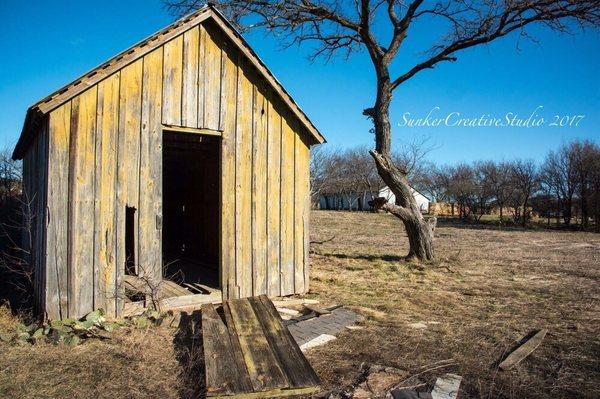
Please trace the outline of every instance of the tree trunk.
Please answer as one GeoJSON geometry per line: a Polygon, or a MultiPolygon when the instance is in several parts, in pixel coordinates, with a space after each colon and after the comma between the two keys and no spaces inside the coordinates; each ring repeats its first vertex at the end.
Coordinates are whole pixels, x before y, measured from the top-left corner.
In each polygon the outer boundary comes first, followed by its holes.
{"type": "Polygon", "coordinates": [[[369,151],[374,159],[379,176],[394,194],[396,199],[396,204],[389,204],[387,200],[375,201],[377,208],[386,210],[400,219],[404,224],[409,241],[410,247],[407,259],[415,258],[425,261],[432,261],[435,257],[433,243],[433,230],[429,223],[424,219],[410,189],[407,178],[407,171],[401,170],[391,161],[391,126],[389,116],[389,108],[392,97],[392,85],[387,65],[383,64],[376,65],[377,81],[377,96],[374,108],[365,109],[364,114],[372,119],[374,127],[376,149],[369,151]]]}
{"type": "Polygon", "coordinates": [[[400,171],[392,162],[389,154],[382,154],[375,150],[370,152],[375,161],[379,175],[386,184],[395,195],[396,199],[396,205],[392,204],[386,203],[383,209],[391,213],[403,221],[409,241],[410,247],[407,259],[416,258],[420,260],[429,261],[434,260],[435,257],[433,245],[433,233],[429,224],[423,217],[417,204],[410,190],[407,179],[406,173],[400,171]]]}

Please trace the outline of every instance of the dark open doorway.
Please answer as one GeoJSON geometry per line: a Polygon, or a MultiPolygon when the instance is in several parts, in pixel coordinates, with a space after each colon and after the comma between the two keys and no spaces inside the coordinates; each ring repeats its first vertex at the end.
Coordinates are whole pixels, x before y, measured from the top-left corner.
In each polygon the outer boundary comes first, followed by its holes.
{"type": "Polygon", "coordinates": [[[165,277],[179,282],[203,284],[215,288],[220,288],[219,257],[220,186],[220,138],[190,133],[178,133],[165,131],[163,135],[163,261],[166,266],[165,277]]]}

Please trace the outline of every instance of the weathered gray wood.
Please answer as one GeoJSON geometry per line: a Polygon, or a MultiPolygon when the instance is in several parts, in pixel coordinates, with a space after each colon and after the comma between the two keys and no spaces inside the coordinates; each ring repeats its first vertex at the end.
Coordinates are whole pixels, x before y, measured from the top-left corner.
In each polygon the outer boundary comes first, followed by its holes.
{"type": "Polygon", "coordinates": [[[206,379],[207,397],[226,394],[233,394],[237,392],[246,392],[252,390],[252,386],[246,369],[242,357],[236,356],[232,344],[229,332],[215,309],[214,305],[204,305],[202,308],[202,329],[206,379]]]}
{"type": "Polygon", "coordinates": [[[96,308],[104,308],[109,315],[116,316],[115,281],[116,270],[115,253],[116,248],[114,219],[115,201],[117,140],[118,132],[120,73],[116,73],[99,84],[98,89],[98,126],[96,134],[96,160],[94,238],[94,304],[96,308]]]}
{"type": "Polygon", "coordinates": [[[281,126],[282,120],[280,115],[274,104],[274,98],[273,94],[270,90],[267,97],[268,105],[267,164],[267,199],[269,202],[267,209],[267,287],[269,296],[277,296],[281,295],[280,271],[280,251],[281,247],[280,232],[280,227],[281,206],[279,198],[281,194],[281,126]]]}
{"type": "Polygon", "coordinates": [[[235,226],[236,242],[235,246],[236,282],[240,297],[247,297],[252,295],[252,255],[251,246],[252,242],[251,209],[252,174],[252,120],[253,98],[253,86],[250,80],[250,72],[246,70],[244,65],[238,65],[237,108],[236,128],[235,167],[235,226]]]}
{"type": "Polygon", "coordinates": [[[539,346],[549,330],[543,329],[539,331],[528,340],[520,346],[508,356],[505,360],[500,363],[499,368],[506,371],[511,369],[520,362],[528,356],[539,346]]]}
{"type": "Polygon", "coordinates": [[[275,356],[265,336],[261,326],[253,309],[247,299],[228,300],[224,305],[225,312],[230,312],[240,344],[242,352],[254,391],[260,391],[285,387],[286,388],[290,386],[289,382],[278,360],[275,356]]]}
{"type": "Polygon", "coordinates": [[[197,112],[197,127],[200,128],[205,126],[204,118],[205,112],[205,88],[206,84],[205,79],[206,69],[205,71],[206,59],[205,45],[206,33],[203,24],[198,25],[199,36],[198,39],[199,43],[198,56],[198,67],[197,90],[198,90],[197,97],[197,103],[198,107],[197,112]]]}
{"type": "Polygon", "coordinates": [[[94,165],[95,143],[97,87],[94,87],[73,100],[70,135],[69,198],[70,207],[69,216],[69,317],[80,317],[93,310],[94,261],[93,256],[94,184],[94,165]]]}
{"type": "Polygon", "coordinates": [[[262,86],[253,85],[253,122],[252,145],[252,183],[251,188],[252,248],[252,295],[267,294],[267,229],[266,222],[268,197],[267,192],[267,105],[262,86]]]}
{"type": "Polygon", "coordinates": [[[199,54],[199,28],[195,27],[183,33],[183,72],[182,95],[181,106],[182,110],[181,121],[181,126],[198,127],[198,81],[199,75],[198,70],[199,54]]]}
{"type": "Polygon", "coordinates": [[[163,123],[177,125],[181,125],[182,84],[183,74],[183,67],[182,63],[183,57],[183,34],[166,43],[163,47],[164,53],[163,63],[164,67],[163,76],[163,95],[162,99],[163,105],[162,111],[163,123]]]}
{"type": "Polygon", "coordinates": [[[162,113],[161,98],[163,78],[162,74],[163,52],[159,48],[144,57],[142,104],[141,115],[142,121],[140,141],[140,172],[139,227],[138,237],[139,247],[139,263],[145,275],[152,279],[155,284],[162,279],[162,225],[156,221],[162,219],[162,130],[160,122],[162,113]]]}
{"type": "MultiPolygon", "coordinates": [[[[125,240],[126,206],[139,208],[139,150],[141,122],[141,94],[143,63],[141,59],[121,70],[120,85],[119,125],[117,147],[117,172],[115,221],[116,243],[116,301],[117,315],[122,310],[124,296],[122,280],[125,270],[126,258],[125,240]]],[[[135,259],[139,259],[138,252],[135,259]]]]}
{"type": "Polygon", "coordinates": [[[271,348],[275,354],[286,375],[293,387],[304,387],[317,386],[321,383],[319,378],[303,354],[289,331],[282,323],[282,319],[273,304],[264,294],[259,297],[248,298],[263,329],[264,333],[271,348]]]}
{"type": "Polygon", "coordinates": [[[67,252],[68,197],[69,135],[71,111],[71,103],[67,102],[49,115],[49,153],[48,176],[48,217],[47,234],[46,293],[46,311],[48,319],[59,319],[67,316],[67,279],[68,275],[67,252]]]}
{"type": "Polygon", "coordinates": [[[47,214],[46,211],[47,187],[47,175],[46,177],[48,162],[47,156],[48,130],[48,124],[44,123],[38,140],[37,149],[37,175],[36,175],[38,190],[38,198],[36,211],[36,246],[35,244],[36,261],[35,265],[37,278],[35,279],[37,302],[38,309],[43,310],[45,307],[45,298],[46,272],[45,268],[46,260],[45,246],[47,214]]]}
{"type": "Polygon", "coordinates": [[[219,303],[221,300],[221,292],[216,292],[207,295],[195,294],[191,294],[183,296],[175,296],[167,298],[160,300],[159,305],[162,311],[174,310],[182,308],[186,308],[197,307],[204,304],[219,303]]]}
{"type": "MultiPolygon", "coordinates": [[[[226,51],[221,51],[222,61],[222,97],[220,101],[221,107],[221,124],[220,128],[223,132],[221,147],[221,190],[220,213],[221,218],[220,243],[221,275],[220,280],[224,298],[234,298],[238,296],[235,278],[235,246],[236,242],[235,229],[235,198],[233,194],[235,190],[236,108],[238,71],[236,55],[226,51]]],[[[212,102],[205,100],[205,107],[211,106],[212,102]]],[[[205,87],[205,92],[209,88],[205,87]]]]}
{"type": "Polygon", "coordinates": [[[220,129],[221,101],[222,52],[218,34],[207,30],[204,39],[205,54],[204,85],[204,114],[203,119],[204,123],[203,127],[216,130],[220,129]]]}

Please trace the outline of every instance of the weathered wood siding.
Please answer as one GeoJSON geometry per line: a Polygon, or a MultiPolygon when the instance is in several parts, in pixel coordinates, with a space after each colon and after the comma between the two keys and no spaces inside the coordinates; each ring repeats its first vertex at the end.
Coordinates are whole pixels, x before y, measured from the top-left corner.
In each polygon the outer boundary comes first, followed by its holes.
{"type": "Polygon", "coordinates": [[[47,123],[41,127],[40,132],[34,140],[23,160],[23,187],[22,210],[23,225],[22,236],[22,249],[30,252],[26,259],[32,267],[34,279],[34,308],[41,311],[46,307],[45,295],[44,295],[47,276],[45,272],[46,262],[45,252],[46,248],[46,236],[45,223],[47,219],[46,202],[48,163],[48,127],[47,123]]]}
{"type": "Polygon", "coordinates": [[[162,130],[172,126],[222,130],[221,159],[221,284],[225,298],[267,294],[272,296],[306,292],[308,288],[309,147],[308,133],[245,57],[208,21],[171,39],[163,45],[103,79],[49,114],[46,134],[40,135],[25,157],[25,185],[28,192],[41,189],[43,200],[36,204],[41,215],[46,207],[48,218],[35,237],[44,237],[36,252],[47,256],[38,256],[39,269],[45,269],[43,284],[38,290],[49,318],[78,317],[100,307],[118,316],[123,303],[121,285],[125,262],[125,207],[136,208],[136,257],[139,272],[160,279],[162,272],[162,130]]]}

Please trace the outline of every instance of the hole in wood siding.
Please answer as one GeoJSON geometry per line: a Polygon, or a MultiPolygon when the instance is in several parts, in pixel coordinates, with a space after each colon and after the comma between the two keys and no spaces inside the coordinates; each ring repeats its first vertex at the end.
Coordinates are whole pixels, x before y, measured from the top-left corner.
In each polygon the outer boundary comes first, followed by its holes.
{"type": "Polygon", "coordinates": [[[135,218],[136,210],[134,207],[130,207],[126,206],[125,233],[125,251],[126,257],[125,270],[125,274],[130,275],[137,275],[135,253],[135,244],[136,246],[135,237],[135,218]]]}

